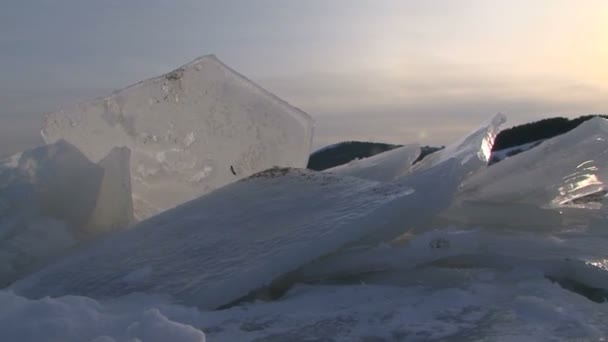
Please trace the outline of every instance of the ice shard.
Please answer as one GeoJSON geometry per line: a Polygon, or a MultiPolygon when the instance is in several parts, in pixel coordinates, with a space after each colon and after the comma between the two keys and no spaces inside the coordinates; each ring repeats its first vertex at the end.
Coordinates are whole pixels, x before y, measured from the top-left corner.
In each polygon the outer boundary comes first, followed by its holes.
{"type": "Polygon", "coordinates": [[[75,294],[97,297],[119,296],[134,292],[169,294],[179,300],[208,309],[225,305],[322,256],[344,247],[372,245],[395,238],[442,210],[448,203],[460,179],[458,164],[454,159],[401,181],[384,183],[324,173],[290,169],[273,169],[225,187],[145,221],[134,227],[95,244],[16,284],[13,288],[20,293],[33,297],[75,294]]]}
{"type": "Polygon", "coordinates": [[[420,154],[420,146],[416,144],[407,145],[366,158],[352,161],[346,164],[325,170],[325,172],[330,172],[341,175],[380,181],[393,181],[407,174],[409,169],[420,154]]]}
{"type": "Polygon", "coordinates": [[[503,160],[470,178],[465,183],[459,197],[470,201],[508,203],[524,203],[546,208],[560,207],[572,201],[607,189],[608,169],[606,165],[608,161],[608,120],[601,118],[595,118],[585,122],[572,131],[545,141],[537,147],[503,160]]]}
{"type": "Polygon", "coordinates": [[[307,114],[276,97],[223,64],[215,56],[204,56],[165,75],[138,83],[103,98],[47,115],[42,134],[47,143],[64,139],[76,146],[92,161],[97,162],[107,155],[114,147],[128,147],[131,151],[131,180],[136,218],[143,219],[190,200],[227,184],[272,167],[305,167],[310,153],[313,126],[311,118],[307,114]]]}
{"type": "Polygon", "coordinates": [[[421,161],[412,167],[412,173],[431,168],[451,158],[457,159],[466,170],[465,175],[469,175],[487,166],[495,139],[501,127],[506,121],[506,117],[502,114],[496,114],[477,129],[441,150],[435,152],[427,156],[421,161]]]}
{"type": "Polygon", "coordinates": [[[124,147],[120,148],[116,147],[111,150],[109,154],[97,164],[104,169],[104,174],[97,198],[96,205],[84,230],[88,235],[94,235],[118,229],[123,229],[128,228],[133,221],[133,208],[131,190],[131,183],[129,162],[130,158],[130,152],[128,148],[124,147]]]}

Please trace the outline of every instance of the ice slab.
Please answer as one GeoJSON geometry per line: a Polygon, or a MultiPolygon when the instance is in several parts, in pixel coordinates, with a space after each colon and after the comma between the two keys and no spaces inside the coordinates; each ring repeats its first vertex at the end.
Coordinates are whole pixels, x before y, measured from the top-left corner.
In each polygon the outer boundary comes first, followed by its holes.
{"type": "Polygon", "coordinates": [[[212,309],[232,302],[315,259],[349,244],[358,245],[371,244],[398,236],[422,219],[442,209],[441,201],[450,202],[443,197],[454,192],[460,179],[456,161],[451,161],[417,176],[423,179],[385,183],[302,170],[274,169],[228,186],[143,222],[128,231],[119,233],[80,252],[17,284],[14,289],[29,296],[77,294],[95,297],[111,297],[137,292],[170,294],[180,300],[203,308],[212,309]]]}
{"type": "Polygon", "coordinates": [[[506,117],[502,114],[497,114],[485,122],[477,129],[441,150],[435,152],[427,156],[412,167],[412,173],[431,168],[451,158],[459,160],[461,164],[467,168],[465,174],[468,175],[473,173],[482,168],[486,167],[491,156],[492,146],[501,126],[506,122],[506,117]]]}
{"type": "Polygon", "coordinates": [[[104,169],[104,175],[97,198],[96,205],[84,230],[89,234],[94,235],[107,232],[118,229],[123,229],[128,228],[133,221],[133,207],[131,191],[130,164],[130,150],[124,146],[120,148],[116,147],[111,150],[109,154],[97,164],[104,169]]]}
{"type": "Polygon", "coordinates": [[[103,98],[47,115],[42,134],[47,143],[64,139],[78,147],[91,161],[98,162],[115,147],[128,147],[131,151],[131,180],[136,217],[142,219],[198,197],[219,187],[272,167],[305,167],[310,153],[313,127],[312,120],[307,114],[279,99],[223,64],[215,56],[204,56],[165,75],[138,83],[103,98]]]}
{"type": "Polygon", "coordinates": [[[464,185],[459,197],[472,201],[483,202],[498,202],[523,203],[552,208],[560,207],[577,198],[595,193],[606,189],[605,183],[608,178],[608,144],[608,120],[601,118],[594,118],[582,124],[572,131],[545,141],[539,146],[506,159],[490,167],[467,180],[464,185]]]}
{"type": "Polygon", "coordinates": [[[381,181],[393,181],[407,174],[409,169],[420,154],[420,146],[416,144],[407,145],[366,158],[352,161],[346,164],[325,170],[325,172],[331,172],[340,175],[356,177],[366,179],[381,181]]]}

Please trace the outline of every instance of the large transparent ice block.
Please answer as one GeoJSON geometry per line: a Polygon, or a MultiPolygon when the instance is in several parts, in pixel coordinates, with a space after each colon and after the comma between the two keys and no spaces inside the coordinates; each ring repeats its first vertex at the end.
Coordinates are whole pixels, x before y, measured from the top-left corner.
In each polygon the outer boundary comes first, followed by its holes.
{"type": "Polygon", "coordinates": [[[42,134],[47,143],[64,139],[76,146],[92,161],[97,162],[107,155],[114,147],[128,147],[131,151],[131,180],[136,217],[142,219],[180,204],[227,184],[272,167],[305,167],[310,153],[313,126],[311,118],[305,113],[281,100],[226,66],[214,56],[204,56],[163,76],[144,81],[116,92],[109,96],[47,115],[42,134]]]}

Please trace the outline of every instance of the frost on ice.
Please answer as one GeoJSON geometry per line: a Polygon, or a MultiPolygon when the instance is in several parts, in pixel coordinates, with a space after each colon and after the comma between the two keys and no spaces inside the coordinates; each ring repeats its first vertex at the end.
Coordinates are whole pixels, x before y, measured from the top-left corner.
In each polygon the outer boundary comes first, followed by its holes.
{"type": "Polygon", "coordinates": [[[312,120],[308,115],[284,102],[226,66],[213,56],[205,56],[167,74],[126,88],[104,98],[47,115],[46,124],[42,132],[44,139],[48,142],[64,139],[76,146],[92,161],[97,162],[107,155],[114,147],[127,147],[131,150],[130,170],[135,212],[138,219],[143,219],[192,199],[227,184],[272,167],[305,167],[310,151],[312,136],[312,120]]]}
{"type": "Polygon", "coordinates": [[[420,147],[416,144],[407,145],[366,158],[352,161],[346,164],[325,170],[326,172],[330,172],[341,175],[380,181],[390,181],[395,180],[407,174],[411,166],[420,154],[420,147]]]}

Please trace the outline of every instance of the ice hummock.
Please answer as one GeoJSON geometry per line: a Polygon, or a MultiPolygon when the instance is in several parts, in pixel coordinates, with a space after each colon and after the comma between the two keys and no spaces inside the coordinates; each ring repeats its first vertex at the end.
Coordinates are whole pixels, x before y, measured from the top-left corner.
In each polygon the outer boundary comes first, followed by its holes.
{"type": "Polygon", "coordinates": [[[410,144],[372,156],[368,158],[354,160],[346,164],[338,166],[323,171],[330,172],[341,175],[380,181],[393,181],[407,174],[409,169],[420,154],[420,146],[416,144],[410,144]]]}
{"type": "MultiPolygon", "coordinates": [[[[481,176],[496,166],[485,168],[479,150],[467,148],[429,167],[390,184],[308,171],[276,169],[226,187],[146,221],[132,231],[101,241],[22,281],[8,291],[0,291],[0,340],[25,340],[43,339],[108,341],[134,339],[174,339],[200,341],[204,336],[201,330],[213,341],[306,340],[397,340],[410,338],[425,340],[493,339],[500,340],[602,340],[608,335],[605,323],[608,313],[605,303],[599,304],[588,298],[606,295],[608,286],[608,264],[605,259],[606,217],[587,230],[559,232],[550,229],[554,221],[538,219],[546,230],[517,231],[488,229],[484,225],[465,229],[448,228],[422,230],[413,229],[452,200],[454,188],[474,170],[481,176]],[[142,295],[116,296],[136,291],[171,294],[185,305],[212,307],[295,269],[298,280],[321,278],[326,284],[297,285],[278,301],[245,303],[219,311],[203,311],[168,303],[173,300],[142,295]],[[70,294],[58,298],[24,299],[19,293],[35,296],[70,294]],[[206,296],[224,292],[230,293],[211,305],[206,296]],[[209,271],[224,279],[209,287],[209,271]],[[110,298],[98,299],[72,296],[77,293],[110,298]],[[397,239],[381,245],[399,232],[406,232],[397,239]]],[[[497,204],[485,201],[477,224],[508,206],[522,217],[501,217],[524,228],[535,205],[513,202],[497,204]]],[[[0,162],[2,166],[18,164],[19,156],[0,162]]],[[[604,149],[593,149],[594,160],[601,161],[604,149]]],[[[473,143],[481,150],[488,145],[473,143]]],[[[589,135],[603,141],[590,130],[589,135]]]]}
{"type": "Polygon", "coordinates": [[[548,208],[561,207],[575,199],[607,189],[605,183],[608,178],[608,169],[605,164],[608,160],[608,120],[601,118],[592,118],[568,133],[546,140],[536,147],[506,159],[490,167],[482,173],[476,175],[466,181],[459,197],[465,200],[480,202],[523,203],[548,208]]]}
{"type": "Polygon", "coordinates": [[[465,177],[480,164],[479,155],[484,148],[491,148],[497,125],[504,120],[499,115],[488,125],[459,142],[451,153],[409,175],[392,182],[379,182],[324,173],[283,169],[274,169],[216,191],[144,222],[130,231],[115,236],[16,285],[18,292],[33,296],[76,294],[98,297],[122,295],[136,291],[169,294],[203,308],[215,308],[229,303],[325,255],[341,256],[342,250],[368,249],[389,241],[405,233],[414,233],[452,203],[454,194],[465,177]],[[135,274],[138,282],[125,281],[135,274]]]}
{"type": "Polygon", "coordinates": [[[418,175],[398,182],[385,183],[302,170],[274,169],[230,185],[143,222],[130,230],[113,236],[17,284],[14,289],[29,296],[79,294],[97,298],[119,296],[134,292],[169,294],[184,302],[204,308],[216,308],[234,301],[313,260],[347,245],[368,245],[392,239],[433,216],[450,203],[460,179],[457,163],[449,161],[418,175]],[[143,269],[149,270],[135,282],[124,280],[143,269]]]}
{"type": "Polygon", "coordinates": [[[109,96],[47,115],[42,134],[47,143],[63,139],[78,147],[91,161],[98,162],[115,147],[128,147],[131,152],[130,168],[135,214],[138,219],[143,219],[195,198],[227,184],[272,167],[306,167],[312,140],[313,121],[307,114],[279,99],[223,64],[215,56],[203,56],[165,75],[145,81],[116,92],[109,96]]]}

